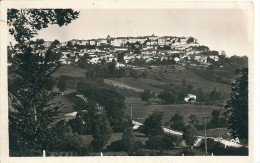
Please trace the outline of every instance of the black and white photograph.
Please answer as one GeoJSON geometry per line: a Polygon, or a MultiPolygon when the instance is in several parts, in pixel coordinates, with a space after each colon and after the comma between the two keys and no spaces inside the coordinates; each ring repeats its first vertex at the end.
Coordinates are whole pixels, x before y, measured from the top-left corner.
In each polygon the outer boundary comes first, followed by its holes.
{"type": "Polygon", "coordinates": [[[76,5],[38,7],[22,5],[15,7],[8,6],[3,12],[6,17],[0,21],[5,24],[6,28],[5,48],[1,45],[5,52],[6,86],[7,91],[5,100],[7,104],[6,113],[6,124],[8,135],[5,141],[8,157],[34,157],[71,158],[76,157],[93,158],[111,156],[123,156],[137,159],[142,156],[169,156],[173,159],[188,156],[200,156],[214,158],[220,156],[242,156],[249,160],[252,155],[252,125],[251,84],[253,49],[253,2],[238,3],[216,2],[190,2],[167,6],[167,1],[162,1],[162,6],[155,7],[160,1],[150,6],[135,2],[133,6],[115,4],[112,8],[100,3],[90,2],[87,7],[76,5]]]}

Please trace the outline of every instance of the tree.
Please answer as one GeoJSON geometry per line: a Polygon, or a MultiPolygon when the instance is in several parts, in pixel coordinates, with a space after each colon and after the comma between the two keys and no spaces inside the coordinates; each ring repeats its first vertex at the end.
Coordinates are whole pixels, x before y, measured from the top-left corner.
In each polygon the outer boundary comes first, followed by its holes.
{"type": "Polygon", "coordinates": [[[199,123],[198,117],[194,114],[190,114],[189,117],[189,121],[190,119],[189,123],[193,125],[195,125],[199,123]]]}
{"type": "Polygon", "coordinates": [[[170,127],[173,129],[179,130],[183,130],[184,126],[184,121],[183,116],[178,113],[175,113],[177,114],[173,114],[175,115],[171,117],[170,122],[170,127]]]}
{"type": "Polygon", "coordinates": [[[195,39],[193,37],[189,37],[187,40],[187,44],[193,43],[195,39]]]}
{"type": "Polygon", "coordinates": [[[148,72],[147,71],[143,71],[142,73],[142,77],[145,78],[148,76],[148,72]]]}
{"type": "Polygon", "coordinates": [[[70,48],[74,47],[73,46],[72,42],[70,41],[67,42],[67,47],[70,48]]]}
{"type": "Polygon", "coordinates": [[[196,101],[201,102],[205,102],[206,98],[205,99],[205,94],[202,89],[203,88],[198,88],[196,92],[197,96],[196,101]]]}
{"type": "Polygon", "coordinates": [[[236,79],[235,83],[232,84],[232,87],[229,96],[229,101],[228,99],[226,106],[225,104],[226,113],[228,121],[228,128],[231,129],[232,135],[244,139],[248,139],[248,68],[246,67],[244,68],[236,71],[237,74],[241,72],[241,76],[236,79]]]}
{"type": "Polygon", "coordinates": [[[218,110],[213,110],[211,114],[212,116],[211,124],[212,123],[216,128],[218,126],[220,121],[220,117],[219,117],[220,115],[220,111],[218,110]]]}
{"type": "Polygon", "coordinates": [[[144,123],[141,127],[142,132],[146,135],[149,136],[154,136],[163,134],[163,130],[161,126],[162,126],[161,122],[163,114],[163,113],[156,110],[157,111],[152,112],[152,114],[151,114],[146,118],[144,123]]]}
{"type": "Polygon", "coordinates": [[[136,140],[135,136],[133,134],[132,128],[130,127],[124,130],[126,131],[123,132],[122,139],[122,145],[124,150],[127,151],[128,151],[131,146],[134,145],[134,144],[136,140]]]}
{"type": "Polygon", "coordinates": [[[60,41],[56,39],[51,43],[50,47],[51,45],[52,48],[56,48],[58,44],[59,45],[60,45],[60,41]]]}
{"type": "Polygon", "coordinates": [[[58,89],[62,92],[63,95],[63,92],[67,89],[68,85],[67,83],[68,83],[66,78],[62,77],[61,76],[57,84],[58,89]]]}
{"type": "Polygon", "coordinates": [[[197,139],[197,130],[191,125],[189,125],[185,127],[183,131],[184,131],[182,136],[183,138],[186,142],[186,143],[192,147],[197,139]]]}
{"type": "Polygon", "coordinates": [[[125,54],[122,52],[123,53],[119,53],[117,59],[118,63],[119,62],[125,63],[124,58],[125,54]]]}
{"type": "Polygon", "coordinates": [[[141,95],[142,102],[143,101],[149,101],[149,100],[152,96],[151,92],[149,91],[151,90],[145,90],[141,95]]]}
{"type": "Polygon", "coordinates": [[[153,136],[149,137],[149,138],[145,143],[146,148],[155,150],[159,150],[162,154],[162,152],[164,148],[164,143],[161,135],[156,135],[158,136],[153,136]]]}
{"type": "Polygon", "coordinates": [[[210,92],[209,97],[210,95],[210,99],[213,103],[214,102],[221,100],[221,93],[216,90],[216,87],[214,87],[214,89],[210,92]]]}
{"type": "Polygon", "coordinates": [[[19,9],[21,10],[15,9],[8,9],[7,14],[7,22],[9,26],[9,30],[10,34],[14,36],[15,40],[20,43],[28,41],[37,34],[38,31],[44,28],[47,28],[49,24],[56,24],[60,26],[60,27],[66,25],[70,23],[74,20],[78,18],[79,12],[75,11],[71,9],[19,9]]]}
{"type": "Polygon", "coordinates": [[[97,111],[93,117],[92,128],[92,135],[93,139],[91,143],[91,146],[94,151],[101,151],[102,149],[107,143],[110,138],[112,131],[111,127],[110,126],[109,122],[106,116],[106,114],[104,110],[100,110],[98,113],[97,111]]]}
{"type": "Polygon", "coordinates": [[[130,75],[129,73],[130,77],[131,77],[135,79],[138,79],[139,77],[139,75],[137,71],[131,69],[130,71],[130,75]]]}
{"type": "Polygon", "coordinates": [[[16,152],[26,156],[31,155],[26,151],[33,150],[41,150],[46,149],[46,144],[49,144],[47,138],[50,133],[49,129],[53,123],[58,118],[60,105],[51,102],[56,94],[49,91],[50,87],[54,82],[52,75],[60,66],[58,62],[52,62],[47,58],[42,59],[42,57],[30,48],[30,41],[37,33],[37,31],[48,27],[48,24],[57,24],[60,26],[67,25],[73,20],[77,18],[79,13],[69,9],[23,9],[19,10],[15,9],[8,9],[7,16],[10,34],[14,36],[19,45],[19,50],[14,52],[15,56],[12,60],[12,66],[10,69],[13,75],[12,81],[9,85],[9,96],[11,100],[11,106],[12,110],[9,111],[9,131],[10,155],[16,152]]]}
{"type": "Polygon", "coordinates": [[[95,101],[101,105],[103,106],[106,111],[107,116],[111,126],[112,127],[114,132],[119,131],[123,132],[125,128],[123,128],[123,121],[125,105],[125,97],[121,94],[112,89],[109,88],[99,87],[98,86],[93,84],[81,82],[77,84],[77,91],[82,94],[89,99],[95,101]]]}

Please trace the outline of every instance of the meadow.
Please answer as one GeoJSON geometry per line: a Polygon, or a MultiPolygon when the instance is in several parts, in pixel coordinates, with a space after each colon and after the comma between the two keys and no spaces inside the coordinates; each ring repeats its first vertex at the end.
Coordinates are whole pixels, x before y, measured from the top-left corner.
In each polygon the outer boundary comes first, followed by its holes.
{"type": "MultiPolygon", "coordinates": [[[[216,86],[216,90],[221,92],[224,94],[228,94],[230,90],[230,86],[228,85],[217,82],[213,82],[203,78],[193,72],[192,70],[176,65],[175,67],[171,66],[154,66],[151,68],[147,68],[137,69],[135,70],[140,72],[145,71],[149,74],[146,78],[142,78],[135,79],[128,77],[124,77],[123,79],[123,83],[126,85],[137,88],[137,89],[150,90],[158,94],[159,93],[164,89],[161,88],[165,85],[170,85],[168,84],[177,85],[181,85],[183,84],[183,80],[185,80],[187,84],[192,84],[194,90],[195,90],[201,87],[204,92],[209,92],[213,90],[216,86]]],[[[111,78],[108,80],[118,82],[122,82],[122,78],[111,78]]],[[[224,74],[227,76],[227,73],[224,74]]],[[[232,78],[235,76],[231,76],[232,78]]]]}
{"type": "Polygon", "coordinates": [[[155,110],[160,111],[164,113],[162,121],[163,124],[167,121],[171,119],[171,115],[172,116],[176,113],[178,113],[184,116],[184,120],[186,124],[188,123],[190,114],[194,114],[198,116],[199,117],[211,116],[212,111],[215,110],[224,110],[224,108],[216,106],[205,106],[201,105],[185,104],[180,104],[160,105],[154,105],[152,104],[150,105],[144,102],[142,102],[140,98],[129,97],[131,98],[126,98],[126,111],[125,109],[126,114],[130,116],[131,114],[131,105],[132,107],[132,118],[137,121],[140,122],[144,122],[144,119],[155,110]]]}

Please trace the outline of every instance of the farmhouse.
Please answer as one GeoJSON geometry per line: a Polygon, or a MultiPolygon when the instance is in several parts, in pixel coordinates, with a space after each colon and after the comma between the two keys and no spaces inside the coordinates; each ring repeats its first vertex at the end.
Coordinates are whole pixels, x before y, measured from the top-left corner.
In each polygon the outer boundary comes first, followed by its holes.
{"type": "Polygon", "coordinates": [[[187,95],[184,99],[184,101],[189,102],[195,102],[196,100],[196,95],[191,94],[187,94],[187,95]]]}

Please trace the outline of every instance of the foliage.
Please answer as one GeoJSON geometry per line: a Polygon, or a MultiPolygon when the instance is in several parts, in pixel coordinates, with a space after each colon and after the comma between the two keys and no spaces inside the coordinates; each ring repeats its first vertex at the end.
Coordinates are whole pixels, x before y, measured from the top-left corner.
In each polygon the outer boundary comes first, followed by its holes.
{"type": "Polygon", "coordinates": [[[141,141],[135,141],[129,148],[127,152],[129,156],[143,156],[144,154],[143,148],[144,146],[141,141]]]}
{"type": "MultiPolygon", "coordinates": [[[[52,122],[54,122],[58,115],[59,111],[60,105],[54,104],[50,102],[56,94],[52,92],[49,92],[49,89],[54,83],[53,77],[51,77],[52,73],[55,72],[59,65],[55,63],[53,64],[48,64],[45,61],[43,64],[39,64],[39,56],[33,53],[31,48],[24,47],[22,53],[18,53],[12,61],[13,65],[12,70],[14,75],[13,78],[13,82],[9,86],[9,96],[11,99],[11,104],[14,110],[9,112],[9,120],[10,136],[13,140],[12,141],[16,142],[20,150],[32,149],[36,148],[38,149],[42,149],[44,145],[43,137],[48,131],[47,129],[52,122]]],[[[11,151],[12,150],[13,146],[10,146],[11,151]]]]}
{"type": "Polygon", "coordinates": [[[174,116],[172,116],[169,122],[171,123],[169,123],[171,128],[174,129],[182,131],[184,127],[185,123],[184,125],[184,120],[183,116],[178,113],[174,114],[174,116]]]}
{"type": "Polygon", "coordinates": [[[92,127],[92,135],[93,139],[90,145],[92,150],[97,151],[101,151],[102,149],[107,143],[110,138],[112,131],[111,127],[110,126],[109,122],[104,111],[102,110],[98,112],[93,116],[92,127]]]}
{"type": "Polygon", "coordinates": [[[189,125],[185,127],[183,131],[184,131],[183,134],[183,136],[182,136],[184,140],[185,140],[188,145],[193,146],[195,142],[197,139],[197,130],[191,125],[189,125]]]}
{"type": "Polygon", "coordinates": [[[71,128],[67,125],[65,121],[62,121],[58,123],[52,128],[51,129],[51,135],[47,138],[50,138],[50,143],[47,149],[49,151],[58,151],[77,152],[79,156],[80,155],[86,155],[89,151],[89,142],[91,141],[84,136],[77,133],[73,133],[71,128]],[[55,140],[57,141],[52,141],[55,140]]]}
{"type": "Polygon", "coordinates": [[[124,130],[126,131],[123,132],[122,139],[122,145],[124,150],[127,151],[128,151],[131,146],[135,143],[136,139],[134,135],[133,134],[132,128],[130,127],[124,130]]]}
{"type": "Polygon", "coordinates": [[[196,153],[191,149],[187,148],[182,149],[177,155],[180,156],[184,155],[185,156],[195,156],[196,153]]]}
{"type": "Polygon", "coordinates": [[[50,91],[50,88],[54,85],[54,81],[52,75],[57,69],[60,63],[56,60],[51,60],[47,57],[44,58],[35,52],[30,46],[30,39],[34,37],[37,33],[37,31],[48,27],[48,24],[57,24],[60,26],[66,25],[78,17],[79,12],[68,9],[19,9],[21,10],[13,9],[8,9],[7,16],[10,35],[13,35],[18,44],[19,51],[14,51],[15,57],[11,60],[12,64],[11,68],[13,76],[13,82],[9,84],[9,96],[11,100],[11,106],[13,110],[9,110],[9,130],[10,154],[14,153],[18,153],[25,156],[30,154],[26,151],[33,150],[41,150],[46,149],[48,144],[51,124],[55,122],[58,117],[60,105],[51,103],[51,101],[56,94],[50,91]]]}
{"type": "Polygon", "coordinates": [[[142,102],[143,101],[149,101],[149,100],[152,96],[151,92],[149,91],[151,90],[145,90],[141,95],[142,102]]]}
{"type": "Polygon", "coordinates": [[[125,126],[122,126],[125,124],[123,120],[124,111],[125,107],[125,97],[121,94],[110,88],[104,87],[99,87],[93,84],[80,82],[77,86],[77,92],[84,95],[86,97],[90,100],[94,100],[95,101],[99,104],[104,107],[104,110],[106,110],[107,116],[111,126],[112,127],[114,132],[117,131],[123,131],[125,126]]]}
{"type": "Polygon", "coordinates": [[[138,79],[139,78],[139,74],[138,71],[131,69],[129,75],[131,77],[135,79],[138,79]]]}
{"type": "Polygon", "coordinates": [[[63,92],[67,89],[68,85],[67,78],[65,76],[61,76],[58,81],[57,86],[60,91],[63,92]]]}
{"type": "Polygon", "coordinates": [[[121,52],[123,53],[119,53],[117,59],[118,62],[124,63],[126,61],[124,59],[125,53],[121,52]]]}
{"type": "Polygon", "coordinates": [[[151,114],[146,118],[144,123],[141,127],[141,130],[145,135],[150,136],[154,136],[163,134],[163,130],[161,126],[162,126],[161,122],[163,114],[163,113],[156,110],[157,111],[153,111],[152,114],[151,114]]]}
{"type": "Polygon", "coordinates": [[[232,130],[231,131],[233,136],[238,136],[241,140],[241,138],[248,139],[248,68],[246,67],[242,69],[237,71],[237,73],[241,73],[241,76],[236,79],[235,83],[232,84],[231,93],[230,91],[229,97],[229,101],[228,99],[226,106],[225,104],[227,118],[228,120],[228,128],[232,130]]]}
{"type": "Polygon", "coordinates": [[[153,136],[149,137],[150,138],[146,141],[145,146],[145,147],[149,149],[153,149],[158,150],[162,152],[164,148],[164,143],[161,135],[157,136],[153,136]]]}
{"type": "Polygon", "coordinates": [[[120,139],[121,140],[114,141],[109,145],[108,145],[106,149],[107,151],[116,152],[124,151],[123,145],[122,144],[122,140],[120,139]]]}
{"type": "Polygon", "coordinates": [[[146,141],[145,146],[146,148],[155,150],[159,150],[161,152],[164,150],[172,150],[174,147],[173,143],[174,143],[175,138],[170,135],[163,134],[163,135],[152,136],[146,141]]]}
{"type": "Polygon", "coordinates": [[[79,65],[81,68],[85,68],[87,70],[86,74],[86,78],[89,78],[93,80],[107,78],[117,78],[124,77],[125,75],[125,70],[126,69],[122,68],[117,69],[116,67],[116,63],[115,62],[105,63],[100,65],[96,64],[94,65],[84,62],[86,61],[85,57],[81,59],[80,60],[79,65]]]}
{"type": "Polygon", "coordinates": [[[186,80],[184,78],[182,81],[182,86],[174,86],[170,85],[166,87],[163,91],[164,92],[159,93],[158,97],[162,99],[162,100],[166,102],[173,103],[183,102],[187,94],[195,92],[194,90],[193,92],[193,86],[191,84],[187,84],[186,80]]]}
{"type": "Polygon", "coordinates": [[[13,35],[17,42],[19,42],[19,43],[28,41],[37,34],[37,31],[48,27],[48,24],[56,24],[60,26],[60,27],[68,24],[72,22],[73,20],[78,18],[79,12],[75,11],[71,9],[20,9],[22,10],[14,9],[8,9],[7,14],[7,22],[9,26],[9,31],[11,35],[13,35]]]}
{"type": "Polygon", "coordinates": [[[187,40],[187,44],[193,43],[195,41],[194,37],[189,37],[187,40]]]}
{"type": "Polygon", "coordinates": [[[68,41],[66,46],[69,48],[72,48],[73,46],[72,42],[70,41],[68,41]]]}
{"type": "Polygon", "coordinates": [[[190,114],[189,117],[189,121],[190,119],[189,123],[192,125],[196,125],[200,122],[199,121],[198,117],[194,114],[190,114]]]}

